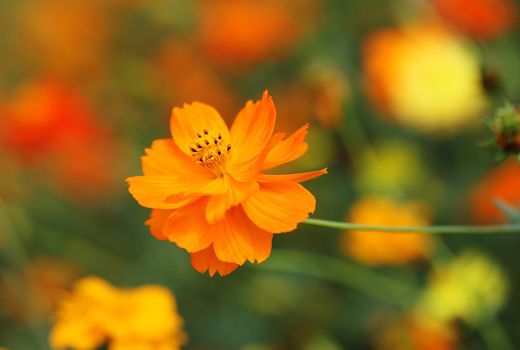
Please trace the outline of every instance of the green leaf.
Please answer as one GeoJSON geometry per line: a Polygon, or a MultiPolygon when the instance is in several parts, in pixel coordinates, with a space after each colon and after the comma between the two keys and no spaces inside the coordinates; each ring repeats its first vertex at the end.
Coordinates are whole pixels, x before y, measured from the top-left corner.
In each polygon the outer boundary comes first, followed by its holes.
{"type": "Polygon", "coordinates": [[[498,198],[494,198],[494,202],[495,206],[507,216],[511,221],[511,222],[516,223],[520,222],[520,211],[498,198]]]}

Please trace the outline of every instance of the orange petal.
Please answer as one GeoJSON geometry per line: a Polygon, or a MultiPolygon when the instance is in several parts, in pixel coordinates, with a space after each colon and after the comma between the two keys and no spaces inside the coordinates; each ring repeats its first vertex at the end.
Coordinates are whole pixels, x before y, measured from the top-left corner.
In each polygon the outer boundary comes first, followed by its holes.
{"type": "Polygon", "coordinates": [[[184,176],[191,177],[193,173],[200,174],[204,174],[209,177],[212,175],[210,170],[195,163],[192,159],[178,149],[172,139],[161,139],[153,142],[151,147],[145,150],[146,155],[142,157],[143,173],[145,175],[165,175],[184,176]]]}
{"type": "Polygon", "coordinates": [[[192,266],[199,272],[204,274],[207,270],[212,278],[217,271],[220,276],[225,276],[229,274],[235,270],[238,266],[237,264],[224,262],[218,259],[215,254],[214,250],[212,246],[205,249],[191,254],[191,258],[192,266]]]}
{"type": "Polygon", "coordinates": [[[261,229],[255,225],[245,214],[242,207],[238,206],[230,209],[227,213],[225,219],[212,226],[212,234],[214,238],[213,245],[217,258],[220,260],[241,265],[247,260],[259,263],[265,261],[270,254],[272,242],[272,234],[261,229]]]}
{"type": "Polygon", "coordinates": [[[263,164],[262,169],[270,169],[282,164],[292,161],[302,156],[307,150],[308,146],[305,142],[305,138],[309,125],[306,124],[286,139],[273,144],[268,152],[263,164]]]}
{"type": "Polygon", "coordinates": [[[211,224],[215,223],[223,219],[225,214],[228,209],[242,202],[249,196],[259,189],[258,183],[256,181],[242,182],[235,181],[230,177],[225,177],[228,184],[228,190],[223,194],[212,196],[209,200],[206,209],[206,219],[211,224]]]}
{"type": "Polygon", "coordinates": [[[172,212],[165,221],[164,227],[162,233],[166,237],[172,242],[176,243],[180,247],[190,252],[198,251],[207,248],[212,242],[212,233],[209,229],[210,227],[205,218],[205,210],[207,203],[207,199],[203,198],[178,209],[172,211],[172,212]]]}
{"type": "Polygon", "coordinates": [[[223,181],[219,178],[213,179],[194,175],[190,178],[178,178],[171,176],[139,176],[131,177],[126,179],[129,185],[129,191],[142,207],[161,209],[173,209],[186,204],[183,199],[172,195],[181,194],[189,195],[194,194],[217,194],[224,193],[227,189],[223,181]]]}
{"type": "Polygon", "coordinates": [[[231,130],[231,140],[232,150],[230,163],[233,164],[247,163],[257,158],[261,154],[268,143],[272,135],[276,119],[276,110],[272,99],[265,90],[261,100],[255,103],[248,101],[244,107],[238,114],[233,123],[231,130]]]}
{"type": "Polygon", "coordinates": [[[279,182],[283,181],[290,182],[302,182],[310,180],[318,177],[322,175],[327,174],[327,167],[320,170],[302,173],[290,174],[275,175],[267,174],[261,174],[256,177],[257,181],[264,182],[279,182]]]}
{"type": "Polygon", "coordinates": [[[297,228],[297,224],[305,220],[309,214],[315,211],[315,199],[313,195],[298,183],[292,182],[262,182],[260,185],[260,190],[248,198],[242,205],[243,208],[248,217],[259,227],[270,232],[279,233],[292,231],[297,228]]]}
{"type": "Polygon", "coordinates": [[[168,240],[168,238],[163,235],[163,229],[166,218],[173,212],[172,210],[156,209],[151,210],[150,218],[144,223],[150,227],[151,234],[156,238],[160,240],[168,240]]]}
{"type": "Polygon", "coordinates": [[[184,104],[183,108],[174,108],[171,115],[170,124],[171,131],[174,141],[181,151],[189,155],[191,154],[190,148],[197,137],[197,133],[201,133],[205,130],[216,132],[221,134],[224,140],[230,141],[229,131],[224,121],[217,111],[211,106],[199,102],[195,102],[191,104],[184,104]]]}

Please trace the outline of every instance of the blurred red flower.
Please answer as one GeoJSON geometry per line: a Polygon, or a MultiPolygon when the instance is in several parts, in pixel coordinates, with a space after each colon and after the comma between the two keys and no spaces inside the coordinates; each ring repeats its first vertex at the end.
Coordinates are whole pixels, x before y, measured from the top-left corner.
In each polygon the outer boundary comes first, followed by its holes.
{"type": "Polygon", "coordinates": [[[3,122],[0,126],[0,145],[21,159],[23,164],[41,168],[48,176],[44,178],[75,197],[90,198],[96,194],[103,193],[117,181],[114,175],[117,168],[116,156],[118,144],[108,130],[97,121],[90,103],[81,95],[69,87],[53,80],[41,80],[28,83],[17,90],[5,106],[3,122]],[[110,173],[105,170],[114,169],[110,173]]]}
{"type": "Polygon", "coordinates": [[[515,24],[518,16],[518,9],[514,2],[510,0],[431,0],[441,17],[450,25],[459,31],[477,40],[484,40],[504,34],[508,30],[515,24]]]}
{"type": "Polygon", "coordinates": [[[493,170],[485,176],[480,184],[476,188],[471,197],[471,201],[472,215],[475,221],[481,223],[501,223],[507,221],[506,216],[495,206],[494,201],[495,198],[505,202],[510,205],[520,209],[520,164],[514,159],[510,159],[493,170]]]}

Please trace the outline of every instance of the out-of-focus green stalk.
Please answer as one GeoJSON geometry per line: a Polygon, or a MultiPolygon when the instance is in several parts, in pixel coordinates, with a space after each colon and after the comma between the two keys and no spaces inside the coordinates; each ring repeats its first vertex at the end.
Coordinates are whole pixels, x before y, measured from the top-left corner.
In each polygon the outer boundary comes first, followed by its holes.
{"type": "Polygon", "coordinates": [[[262,270],[267,270],[281,272],[294,273],[317,278],[340,284],[366,294],[384,302],[401,307],[408,308],[416,299],[418,292],[417,288],[408,284],[378,273],[372,270],[356,264],[347,261],[304,252],[289,250],[274,250],[266,263],[262,264],[262,270]]]}
{"type": "MultiPolygon", "coordinates": [[[[8,209],[1,197],[0,198],[0,231],[3,231],[10,243],[11,244],[12,254],[6,254],[5,259],[10,261],[12,267],[21,270],[29,264],[29,258],[21,238],[16,231],[8,213],[8,209]]],[[[32,334],[34,341],[43,349],[47,348],[47,336],[37,326],[37,322],[26,309],[24,304],[23,315],[29,330],[32,334]]],[[[0,271],[0,280],[8,291],[14,295],[18,295],[23,291],[24,287],[14,277],[18,271],[14,272],[10,272],[2,269],[0,271]]]]}
{"type": "Polygon", "coordinates": [[[461,225],[433,226],[416,227],[412,226],[390,226],[368,225],[351,223],[309,218],[303,223],[310,225],[345,230],[363,230],[367,231],[394,232],[420,233],[431,234],[520,234],[520,224],[486,225],[467,226],[461,225]]]}

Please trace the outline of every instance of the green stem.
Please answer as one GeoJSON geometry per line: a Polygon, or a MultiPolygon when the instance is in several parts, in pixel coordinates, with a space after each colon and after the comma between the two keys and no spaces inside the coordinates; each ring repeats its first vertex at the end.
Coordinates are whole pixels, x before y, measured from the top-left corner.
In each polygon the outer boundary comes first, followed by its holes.
{"type": "Polygon", "coordinates": [[[393,232],[421,233],[432,234],[520,234],[520,224],[488,225],[466,226],[451,225],[441,226],[426,226],[422,227],[406,226],[384,226],[357,224],[345,222],[341,222],[309,218],[303,223],[310,225],[345,230],[359,230],[370,231],[393,232]]]}

